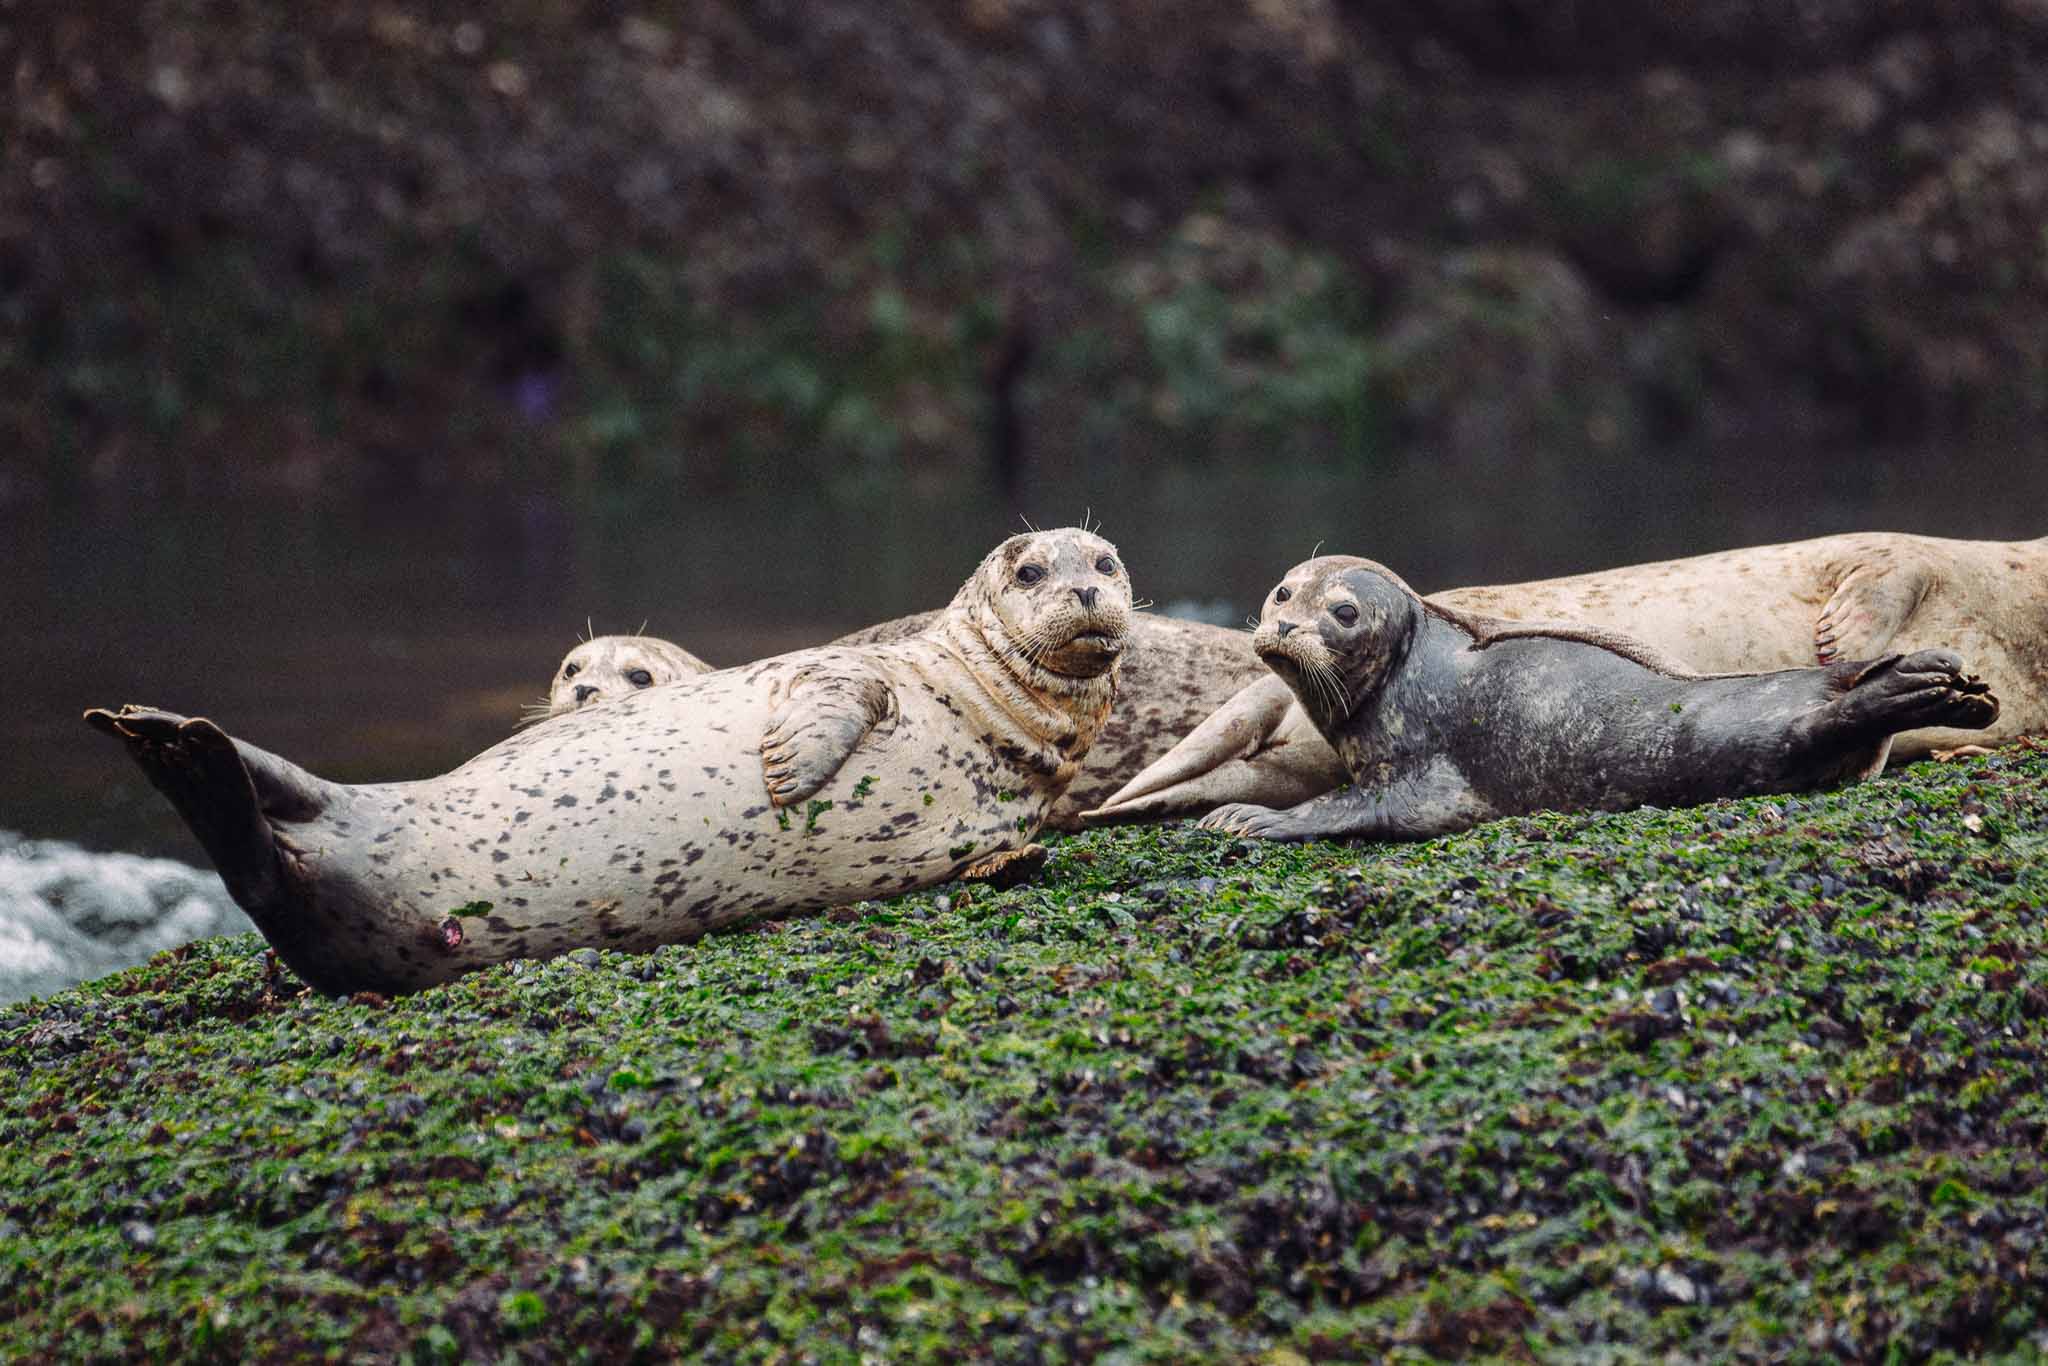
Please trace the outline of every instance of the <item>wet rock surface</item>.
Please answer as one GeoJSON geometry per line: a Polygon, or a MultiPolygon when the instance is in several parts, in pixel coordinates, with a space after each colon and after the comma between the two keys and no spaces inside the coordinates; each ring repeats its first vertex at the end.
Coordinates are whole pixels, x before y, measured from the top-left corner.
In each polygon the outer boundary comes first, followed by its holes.
{"type": "Polygon", "coordinates": [[[245,936],[207,940],[43,1000],[0,1010],[0,1356],[301,1358],[334,1349],[446,1359],[541,1355],[570,1340],[598,1355],[704,1360],[1002,1358],[1318,1361],[1398,1356],[1762,1360],[2028,1356],[2048,1349],[2039,1263],[2048,1214],[2048,752],[2024,747],[1950,765],[1916,764],[1846,791],[1673,812],[1517,818],[1427,844],[1266,846],[1182,827],[1120,829],[1055,840],[1041,880],[1016,888],[956,887],[751,928],[647,955],[510,964],[411,997],[312,998],[245,936]]]}

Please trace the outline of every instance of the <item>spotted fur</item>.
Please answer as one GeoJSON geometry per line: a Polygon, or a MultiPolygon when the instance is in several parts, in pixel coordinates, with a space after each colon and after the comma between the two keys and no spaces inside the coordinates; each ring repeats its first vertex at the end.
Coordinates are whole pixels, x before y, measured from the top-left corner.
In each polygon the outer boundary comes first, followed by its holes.
{"type": "Polygon", "coordinates": [[[809,649],[635,693],[538,723],[434,780],[362,786],[332,785],[203,721],[139,707],[87,713],[94,726],[119,738],[198,835],[235,898],[300,976],[327,992],[414,990],[513,957],[548,957],[583,945],[643,950],[751,917],[887,895],[944,880],[1029,840],[1076,774],[1109,715],[1130,616],[1130,582],[1112,544],[1075,528],[1017,536],[995,549],[929,629],[888,645],[809,649]],[[805,774],[804,793],[780,803],[770,795],[771,730],[805,774]],[[810,712],[869,717],[857,735],[838,722],[807,735],[801,721],[810,712]],[[886,691],[886,718],[871,704],[886,691]]]}

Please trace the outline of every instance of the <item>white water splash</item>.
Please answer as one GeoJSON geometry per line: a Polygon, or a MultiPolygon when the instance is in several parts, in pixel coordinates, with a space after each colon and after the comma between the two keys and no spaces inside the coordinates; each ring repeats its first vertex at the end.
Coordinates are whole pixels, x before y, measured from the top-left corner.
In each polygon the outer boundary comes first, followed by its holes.
{"type": "Polygon", "coordinates": [[[212,872],[167,859],[91,852],[61,841],[29,840],[0,831],[0,1005],[51,993],[71,984],[145,961],[157,952],[207,936],[240,933],[254,928],[212,872]]]}

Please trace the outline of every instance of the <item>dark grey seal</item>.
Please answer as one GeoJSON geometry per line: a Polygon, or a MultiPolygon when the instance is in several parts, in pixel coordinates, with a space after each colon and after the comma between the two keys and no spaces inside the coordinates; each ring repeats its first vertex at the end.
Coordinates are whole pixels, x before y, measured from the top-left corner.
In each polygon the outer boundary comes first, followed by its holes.
{"type": "Polygon", "coordinates": [[[1455,832],[1493,818],[1536,811],[1693,805],[1721,797],[1816,789],[1880,772],[1894,734],[1930,725],[1978,731],[1996,720],[1999,705],[1985,684],[1964,674],[1959,658],[1943,649],[1767,673],[1710,675],[1687,674],[1636,641],[1597,630],[1475,617],[1423,599],[1383,566],[1355,557],[1325,556],[1296,565],[1268,597],[1253,644],[1344,761],[1351,785],[1285,810],[1234,803],[1209,813],[1203,826],[1275,839],[1344,838],[1419,839],[1455,832]]]}

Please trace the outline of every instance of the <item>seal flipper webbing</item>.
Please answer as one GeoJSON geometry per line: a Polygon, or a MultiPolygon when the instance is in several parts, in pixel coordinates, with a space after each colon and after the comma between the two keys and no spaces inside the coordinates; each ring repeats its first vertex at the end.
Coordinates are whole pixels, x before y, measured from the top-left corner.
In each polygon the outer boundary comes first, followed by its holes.
{"type": "Polygon", "coordinates": [[[770,716],[761,743],[763,774],[771,804],[784,808],[809,799],[825,786],[871,731],[892,721],[898,709],[892,687],[882,676],[839,670],[805,670],[792,684],[788,694],[770,716]]]}
{"type": "Polygon", "coordinates": [[[117,713],[99,709],[86,712],[84,718],[98,730],[121,740],[155,787],[169,799],[206,851],[235,901],[252,914],[275,907],[285,894],[275,833],[268,818],[307,819],[325,805],[318,780],[260,749],[245,751],[212,721],[131,705],[117,713]]]}
{"type": "Polygon", "coordinates": [[[1857,563],[1842,578],[1815,621],[1814,634],[1817,662],[1828,665],[1838,660],[1867,660],[1884,654],[1916,610],[1933,582],[1924,566],[1903,567],[1890,560],[1857,563]]]}
{"type": "Polygon", "coordinates": [[[1883,734],[1934,726],[1962,729],[1984,729],[1997,719],[2000,703],[1983,681],[1964,672],[1961,658],[1945,649],[1928,649],[1905,655],[1894,654],[1867,661],[1829,665],[1831,686],[1839,690],[1836,699],[1821,711],[1838,724],[1883,734]]]}
{"type": "Polygon", "coordinates": [[[1804,727],[1808,742],[1824,749],[1840,749],[1844,755],[1842,771],[1826,780],[1869,779],[1884,771],[1896,733],[1926,727],[1984,729],[1996,721],[2001,704],[1982,680],[1963,672],[1962,662],[1953,652],[1935,649],[1862,661],[1839,661],[1827,666],[1833,700],[1812,712],[1804,727]],[[1861,740],[1866,747],[1858,752],[1855,740],[1861,740]]]}

